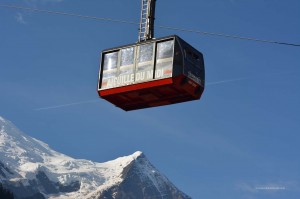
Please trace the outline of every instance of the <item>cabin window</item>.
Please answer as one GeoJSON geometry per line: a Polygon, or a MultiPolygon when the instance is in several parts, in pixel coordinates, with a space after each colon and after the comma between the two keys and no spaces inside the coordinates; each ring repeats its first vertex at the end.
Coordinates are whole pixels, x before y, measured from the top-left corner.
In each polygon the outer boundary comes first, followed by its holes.
{"type": "Polygon", "coordinates": [[[166,41],[157,43],[156,62],[156,66],[155,77],[156,79],[161,78],[171,77],[172,76],[173,62],[174,40],[169,40],[171,41],[166,41]]]}
{"type": "Polygon", "coordinates": [[[104,55],[104,63],[103,70],[109,70],[117,68],[118,54],[118,52],[114,52],[112,53],[108,53],[104,55]]]}
{"type": "Polygon", "coordinates": [[[200,57],[196,54],[189,50],[185,50],[185,53],[187,61],[188,61],[193,65],[196,67],[200,68],[200,67],[202,63],[200,57]]]}
{"type": "Polygon", "coordinates": [[[119,76],[126,74],[133,74],[134,70],[134,48],[132,47],[130,48],[122,49],[120,52],[120,57],[121,55],[120,61],[120,65],[119,76]]]}
{"type": "Polygon", "coordinates": [[[151,43],[149,44],[138,46],[138,62],[136,66],[135,82],[141,82],[151,80],[153,79],[153,55],[154,45],[155,44],[151,43]]]}
{"type": "Polygon", "coordinates": [[[157,59],[163,59],[173,57],[173,51],[174,41],[172,40],[164,42],[162,42],[158,43],[157,46],[157,59]]]}
{"type": "Polygon", "coordinates": [[[146,44],[148,45],[143,45],[139,46],[139,63],[147,62],[152,60],[153,56],[153,44],[146,44]]]}
{"type": "Polygon", "coordinates": [[[121,64],[119,65],[123,66],[132,65],[134,62],[134,48],[132,47],[130,48],[122,49],[121,52],[121,64]]]}
{"type": "Polygon", "coordinates": [[[118,52],[111,52],[113,53],[108,53],[104,54],[103,69],[101,87],[103,89],[113,87],[113,84],[111,83],[109,82],[112,82],[108,80],[113,79],[116,77],[117,73],[118,54],[118,52]]]}

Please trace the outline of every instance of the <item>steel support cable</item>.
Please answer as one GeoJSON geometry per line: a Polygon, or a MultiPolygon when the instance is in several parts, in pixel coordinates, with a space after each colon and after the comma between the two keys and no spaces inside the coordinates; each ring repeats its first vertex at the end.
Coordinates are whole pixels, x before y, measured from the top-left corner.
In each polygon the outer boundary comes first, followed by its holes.
{"type": "Polygon", "coordinates": [[[44,13],[60,15],[67,16],[77,17],[87,19],[89,19],[101,21],[108,21],[118,23],[131,24],[135,25],[139,23],[129,21],[113,19],[109,18],[103,18],[91,16],[78,14],[64,12],[54,11],[42,9],[33,8],[29,7],[18,6],[12,5],[0,4],[0,7],[16,9],[30,11],[36,12],[40,12],[44,13]]]}
{"type": "Polygon", "coordinates": [[[196,33],[198,34],[214,36],[230,38],[235,39],[245,40],[258,42],[267,43],[277,44],[282,45],[286,45],[291,46],[300,47],[300,44],[288,43],[284,42],[280,42],[271,40],[267,40],[254,38],[239,36],[235,35],[231,35],[222,33],[217,33],[201,31],[197,30],[185,29],[172,27],[164,26],[158,26],[158,28],[173,30],[177,31],[186,32],[196,33]]]}
{"type": "MultiPolygon", "coordinates": [[[[204,31],[190,29],[186,29],[173,27],[158,25],[160,26],[156,26],[157,28],[177,31],[194,33],[199,34],[211,36],[228,38],[258,42],[263,43],[268,43],[280,45],[292,46],[296,47],[300,47],[300,44],[290,43],[286,42],[282,42],[271,40],[262,39],[247,37],[240,36],[221,33],[208,32],[204,31]]],[[[139,25],[139,23],[131,21],[121,20],[109,18],[103,18],[85,15],[71,13],[55,11],[40,9],[28,7],[18,6],[14,5],[0,4],[0,7],[5,8],[17,9],[22,10],[52,14],[60,15],[64,16],[79,17],[79,18],[95,20],[100,21],[106,21],[118,23],[128,24],[135,25],[139,25]]]]}

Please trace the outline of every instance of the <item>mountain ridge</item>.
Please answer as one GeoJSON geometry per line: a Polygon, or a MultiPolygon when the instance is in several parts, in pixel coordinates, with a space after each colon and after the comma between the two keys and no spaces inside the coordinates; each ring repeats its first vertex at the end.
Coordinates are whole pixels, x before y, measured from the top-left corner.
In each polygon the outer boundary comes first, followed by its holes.
{"type": "Polygon", "coordinates": [[[65,199],[69,198],[100,199],[139,199],[143,198],[148,199],[174,199],[189,199],[191,198],[179,190],[164,176],[155,168],[141,151],[137,151],[131,155],[117,158],[117,159],[101,163],[94,162],[82,159],[77,160],[53,150],[45,143],[29,136],[22,132],[11,122],[0,116],[0,183],[13,192],[17,199],[25,199],[29,198],[34,199],[65,199]]]}

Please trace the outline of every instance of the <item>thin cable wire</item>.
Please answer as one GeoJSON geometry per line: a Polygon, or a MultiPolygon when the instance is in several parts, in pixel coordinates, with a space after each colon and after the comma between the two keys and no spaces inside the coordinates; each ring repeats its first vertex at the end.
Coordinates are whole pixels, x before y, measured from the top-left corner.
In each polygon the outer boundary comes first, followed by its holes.
{"type": "MultiPolygon", "coordinates": [[[[221,33],[208,32],[204,31],[188,29],[187,29],[165,26],[160,25],[156,27],[158,28],[172,30],[176,31],[187,32],[205,35],[212,36],[228,38],[258,42],[263,43],[268,43],[280,45],[285,45],[289,46],[300,47],[300,44],[291,43],[275,41],[273,40],[269,40],[253,38],[240,36],[236,35],[232,35],[221,33]]],[[[139,25],[139,23],[131,21],[121,20],[109,18],[103,18],[85,15],[76,14],[72,13],[61,12],[48,10],[34,8],[19,6],[3,4],[0,4],[0,7],[5,8],[17,9],[22,10],[52,14],[67,16],[83,18],[84,19],[88,19],[100,21],[107,21],[111,22],[127,24],[134,25],[139,25]]]]}
{"type": "Polygon", "coordinates": [[[163,26],[158,26],[158,28],[160,28],[172,30],[195,33],[205,35],[214,36],[230,38],[235,39],[245,40],[258,42],[269,43],[282,45],[286,45],[291,46],[300,47],[300,44],[296,44],[292,43],[281,42],[270,40],[266,40],[254,38],[240,36],[234,35],[225,34],[221,33],[217,33],[201,31],[188,29],[177,28],[173,27],[163,26]]]}
{"type": "Polygon", "coordinates": [[[0,4],[0,7],[16,9],[30,11],[36,12],[40,12],[44,13],[60,15],[67,16],[77,17],[87,19],[89,19],[101,21],[108,21],[118,23],[130,24],[135,25],[139,24],[140,23],[128,21],[122,20],[113,19],[109,18],[103,18],[91,16],[85,15],[76,14],[72,13],[62,12],[48,10],[33,8],[20,6],[8,5],[4,4],[0,4]]]}

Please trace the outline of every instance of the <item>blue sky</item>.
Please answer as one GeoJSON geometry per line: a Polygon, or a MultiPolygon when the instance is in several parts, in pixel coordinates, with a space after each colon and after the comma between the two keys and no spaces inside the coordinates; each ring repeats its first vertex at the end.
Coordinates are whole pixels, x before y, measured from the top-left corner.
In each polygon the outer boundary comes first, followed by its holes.
{"type": "MultiPolygon", "coordinates": [[[[98,98],[96,90],[100,55],[101,50],[113,47],[136,42],[138,34],[138,25],[132,25],[90,20],[10,9],[0,7],[0,115],[10,120],[26,133],[49,144],[53,149],[76,158],[82,158],[100,162],[131,154],[138,150],[143,151],[154,165],[184,192],[195,198],[230,199],[234,198],[247,199],[284,198],[295,199],[300,197],[300,121],[300,81],[300,47],[294,47],[245,41],[156,28],[155,37],[177,34],[204,54],[206,69],[206,80],[207,86],[201,100],[164,107],[125,112],[98,98]],[[43,108],[74,103],[79,104],[48,109],[43,108]],[[266,190],[266,186],[285,189],[266,190]]],[[[168,26],[245,36],[300,44],[300,2],[296,0],[281,1],[277,0],[253,0],[167,1],[157,0],[156,25],[168,26]]],[[[18,5],[99,17],[104,17],[139,22],[141,0],[88,0],[1,0],[1,4],[18,5]]]]}

